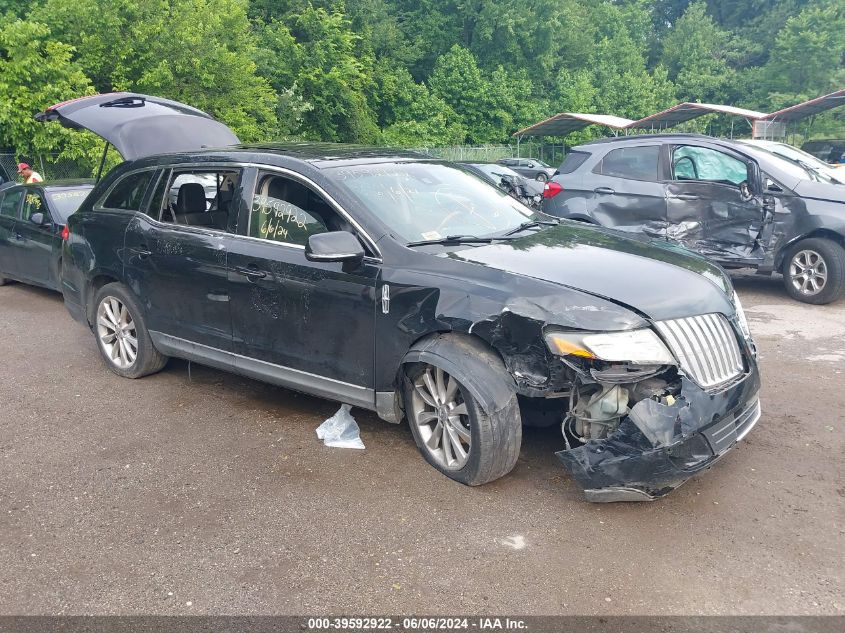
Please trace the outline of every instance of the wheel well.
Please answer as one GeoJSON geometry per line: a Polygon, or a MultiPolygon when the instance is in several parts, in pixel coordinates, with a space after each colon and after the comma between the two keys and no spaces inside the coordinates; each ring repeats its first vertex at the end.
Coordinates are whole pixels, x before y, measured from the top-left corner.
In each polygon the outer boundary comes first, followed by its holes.
{"type": "Polygon", "coordinates": [[[93,323],[94,317],[94,299],[101,288],[106,285],[118,281],[115,277],[108,275],[97,275],[90,280],[88,287],[86,300],[87,306],[87,315],[89,324],[93,323]]]}
{"type": "Polygon", "coordinates": [[[465,384],[473,394],[484,410],[498,410],[515,390],[515,385],[511,376],[499,351],[480,336],[462,332],[432,332],[417,340],[410,348],[400,363],[396,380],[400,409],[404,412],[402,389],[406,365],[421,362],[433,364],[432,360],[439,359],[448,363],[436,364],[454,375],[456,370],[475,379],[465,384]],[[447,349],[460,352],[453,357],[450,353],[448,359],[442,355],[447,349]],[[498,364],[501,372],[495,371],[498,364]],[[453,365],[455,369],[450,369],[448,365],[453,365]]]}
{"type": "Polygon", "coordinates": [[[845,249],[845,236],[832,230],[820,228],[793,240],[788,243],[784,248],[780,249],[775,264],[776,270],[781,271],[786,254],[794,245],[807,239],[816,238],[828,239],[836,243],[845,249]]]}

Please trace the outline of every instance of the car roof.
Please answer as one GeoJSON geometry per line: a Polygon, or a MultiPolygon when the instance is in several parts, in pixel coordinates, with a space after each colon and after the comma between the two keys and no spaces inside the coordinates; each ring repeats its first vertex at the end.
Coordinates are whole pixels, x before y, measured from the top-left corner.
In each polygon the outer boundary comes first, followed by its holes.
{"type": "Polygon", "coordinates": [[[572,148],[574,150],[587,150],[592,147],[605,145],[616,144],[640,143],[644,141],[697,140],[715,142],[724,142],[724,139],[718,139],[709,135],[696,134],[675,133],[667,134],[663,134],[637,134],[625,136],[603,138],[590,141],[572,148]]]}
{"type": "Polygon", "coordinates": [[[262,162],[266,160],[268,164],[275,164],[274,158],[303,161],[317,169],[344,166],[391,162],[403,162],[442,161],[429,155],[415,151],[395,148],[346,144],[303,142],[305,143],[257,143],[155,155],[130,161],[133,165],[172,167],[185,160],[226,161],[262,162]]]}
{"type": "Polygon", "coordinates": [[[33,189],[35,188],[42,189],[48,192],[56,190],[83,188],[93,188],[95,184],[94,179],[62,179],[58,180],[53,180],[45,182],[29,183],[9,183],[8,188],[15,187],[19,187],[27,189],[33,189]]]}

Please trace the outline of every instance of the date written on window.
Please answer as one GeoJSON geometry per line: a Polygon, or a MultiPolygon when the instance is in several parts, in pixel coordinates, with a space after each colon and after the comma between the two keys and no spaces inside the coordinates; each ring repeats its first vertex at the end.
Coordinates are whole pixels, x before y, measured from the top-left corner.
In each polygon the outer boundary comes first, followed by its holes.
{"type": "Polygon", "coordinates": [[[288,202],[267,196],[255,196],[253,202],[253,214],[258,213],[259,223],[259,237],[271,239],[286,239],[289,234],[289,228],[296,227],[300,229],[305,229],[308,221],[308,216],[303,210],[288,202]]]}

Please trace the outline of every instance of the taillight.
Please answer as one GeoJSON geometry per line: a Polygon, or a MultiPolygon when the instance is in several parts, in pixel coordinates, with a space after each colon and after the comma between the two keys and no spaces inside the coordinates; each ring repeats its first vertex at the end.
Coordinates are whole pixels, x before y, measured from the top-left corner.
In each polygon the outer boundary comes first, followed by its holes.
{"type": "Polygon", "coordinates": [[[552,198],[558,194],[563,191],[563,187],[558,183],[554,181],[551,181],[544,184],[543,197],[547,199],[552,198]]]}
{"type": "Polygon", "coordinates": [[[61,233],[61,237],[63,241],[67,241],[69,238],[70,234],[67,224],[62,227],[61,233]]]}

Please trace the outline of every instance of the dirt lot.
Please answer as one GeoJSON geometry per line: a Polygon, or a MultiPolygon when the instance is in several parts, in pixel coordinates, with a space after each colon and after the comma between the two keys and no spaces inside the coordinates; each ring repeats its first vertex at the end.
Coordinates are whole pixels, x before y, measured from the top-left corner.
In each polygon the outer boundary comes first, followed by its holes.
{"type": "Polygon", "coordinates": [[[184,362],[171,362],[163,373],[134,382],[116,377],[101,364],[91,334],[67,316],[59,295],[15,284],[0,290],[0,613],[206,613],[317,613],[710,614],[843,614],[845,394],[845,304],[811,308],[785,298],[778,281],[748,276],[736,280],[761,352],[764,417],[747,441],[712,469],[663,500],[649,504],[589,505],[552,455],[562,444],[558,430],[527,430],[520,460],[511,476],[474,490],[452,482],[423,463],[407,428],[386,424],[356,409],[366,451],[329,449],[317,441],[313,429],[336,410],[337,405],[184,362]]]}

